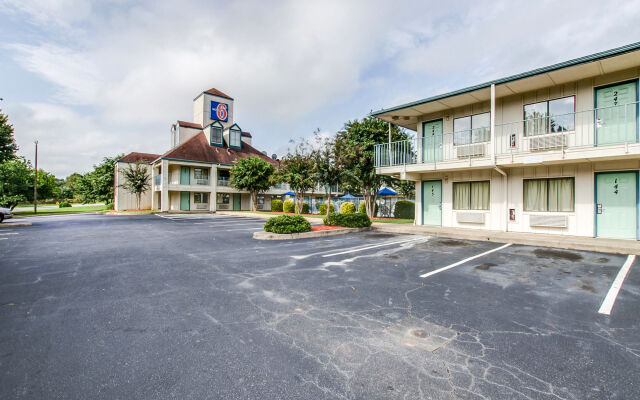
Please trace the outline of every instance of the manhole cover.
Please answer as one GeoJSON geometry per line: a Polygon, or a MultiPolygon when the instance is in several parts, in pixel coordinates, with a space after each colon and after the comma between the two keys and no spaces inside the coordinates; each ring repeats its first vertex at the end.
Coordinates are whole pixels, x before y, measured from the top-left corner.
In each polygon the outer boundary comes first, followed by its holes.
{"type": "Polygon", "coordinates": [[[415,336],[419,338],[425,338],[429,335],[428,334],[426,331],[419,329],[415,330],[412,330],[411,333],[415,336]]]}

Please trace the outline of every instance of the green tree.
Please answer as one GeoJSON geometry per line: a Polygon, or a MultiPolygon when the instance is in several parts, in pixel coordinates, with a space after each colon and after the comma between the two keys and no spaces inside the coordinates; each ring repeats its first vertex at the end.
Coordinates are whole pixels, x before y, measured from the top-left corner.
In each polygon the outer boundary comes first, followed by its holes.
{"type": "Polygon", "coordinates": [[[33,173],[29,162],[21,158],[17,158],[12,160],[8,160],[0,163],[0,206],[13,209],[18,203],[27,201],[29,195],[33,189],[33,173]]]}
{"type": "Polygon", "coordinates": [[[411,181],[398,180],[394,180],[392,186],[396,191],[402,195],[407,198],[415,198],[415,182],[411,181]]]}
{"type": "Polygon", "coordinates": [[[267,190],[271,187],[271,178],[276,168],[270,163],[258,157],[247,157],[238,161],[233,167],[230,172],[230,185],[239,190],[245,190],[250,192],[253,212],[257,210],[257,200],[258,194],[267,190]]]}
{"type": "Polygon", "coordinates": [[[94,166],[94,170],[88,173],[84,174],[79,183],[78,192],[80,199],[83,203],[98,202],[104,202],[108,204],[114,201],[114,180],[115,164],[117,160],[123,157],[123,155],[119,155],[115,157],[104,157],[101,163],[94,166]]]}
{"type": "Polygon", "coordinates": [[[280,169],[276,175],[278,181],[287,183],[292,191],[295,193],[296,201],[296,213],[302,213],[302,205],[304,201],[304,194],[313,188],[317,180],[314,170],[314,162],[310,147],[306,141],[301,141],[296,147],[294,153],[287,154],[282,160],[280,169]]]}
{"type": "Polygon", "coordinates": [[[123,169],[122,174],[125,182],[119,186],[123,187],[123,188],[136,196],[137,209],[140,209],[141,196],[150,189],[150,175],[148,172],[146,167],[138,163],[137,162],[133,168],[130,164],[128,169],[123,169]]]}
{"type": "Polygon", "coordinates": [[[60,188],[61,192],[61,199],[75,199],[78,195],[80,186],[80,182],[82,179],[82,175],[78,173],[73,173],[67,177],[62,184],[60,188]]]}
{"type": "MultiPolygon", "coordinates": [[[[370,218],[374,217],[375,206],[378,192],[383,185],[392,185],[392,178],[376,174],[374,163],[374,144],[388,142],[389,128],[388,123],[372,117],[367,117],[361,120],[348,121],[336,137],[336,152],[343,167],[344,187],[361,193],[364,199],[367,214],[370,218]]],[[[396,126],[391,126],[391,141],[407,140],[407,133],[396,126]]]]}
{"type": "MultiPolygon", "coordinates": [[[[37,192],[38,198],[44,200],[58,200],[60,196],[60,190],[56,179],[54,175],[43,170],[40,168],[37,172],[37,186],[38,184],[37,192]]],[[[27,199],[29,202],[33,202],[33,169],[30,172],[30,177],[28,185],[29,187],[29,191],[27,195],[27,199]]]]}
{"type": "Polygon", "coordinates": [[[14,135],[13,137],[14,130],[12,125],[8,123],[8,117],[0,111],[0,164],[8,160],[16,159],[16,152],[18,148],[15,142],[14,135]]]}
{"type": "MultiPolygon", "coordinates": [[[[335,138],[321,137],[316,130],[315,141],[315,149],[312,153],[313,169],[315,173],[315,177],[319,184],[324,185],[327,189],[328,198],[327,202],[331,204],[332,187],[339,184],[342,179],[342,166],[340,163],[340,158],[336,152],[336,145],[335,138]]],[[[326,216],[328,219],[330,212],[330,207],[326,207],[326,216]]]]}

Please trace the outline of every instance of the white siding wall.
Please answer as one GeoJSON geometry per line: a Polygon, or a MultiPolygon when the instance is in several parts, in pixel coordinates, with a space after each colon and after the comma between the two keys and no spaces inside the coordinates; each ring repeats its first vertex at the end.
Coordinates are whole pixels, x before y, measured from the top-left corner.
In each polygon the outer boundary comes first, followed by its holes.
{"type": "MultiPolygon", "coordinates": [[[[120,186],[125,182],[124,178],[122,174],[123,169],[127,169],[131,166],[135,165],[134,163],[116,162],[116,175],[114,181],[114,209],[118,211],[137,209],[136,196],[120,186]]],[[[140,209],[151,209],[152,197],[153,192],[151,187],[146,193],[141,196],[140,209]]],[[[142,164],[146,169],[150,177],[151,175],[151,165],[146,164],[142,164]]]]}

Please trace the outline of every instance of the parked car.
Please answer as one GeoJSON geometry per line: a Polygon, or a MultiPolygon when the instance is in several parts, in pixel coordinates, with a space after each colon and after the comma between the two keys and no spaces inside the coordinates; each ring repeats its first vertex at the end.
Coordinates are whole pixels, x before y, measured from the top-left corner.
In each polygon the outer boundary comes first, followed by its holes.
{"type": "Polygon", "coordinates": [[[8,219],[13,217],[13,215],[11,209],[7,208],[0,208],[0,224],[4,219],[8,219]]]}

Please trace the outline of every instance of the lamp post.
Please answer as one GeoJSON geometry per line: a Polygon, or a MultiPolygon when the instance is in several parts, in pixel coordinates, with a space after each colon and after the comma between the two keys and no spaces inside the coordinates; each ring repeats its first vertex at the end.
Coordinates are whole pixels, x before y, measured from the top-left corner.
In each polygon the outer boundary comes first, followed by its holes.
{"type": "Polygon", "coordinates": [[[38,161],[37,155],[38,141],[36,140],[34,141],[35,147],[35,164],[34,185],[34,214],[37,214],[37,175],[38,169],[37,165],[38,161]]]}

